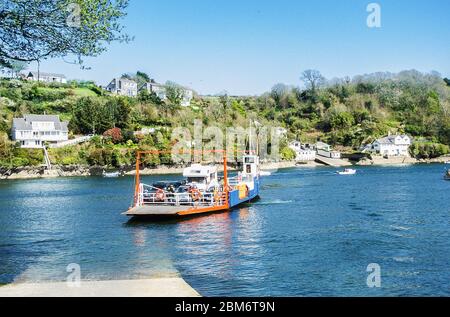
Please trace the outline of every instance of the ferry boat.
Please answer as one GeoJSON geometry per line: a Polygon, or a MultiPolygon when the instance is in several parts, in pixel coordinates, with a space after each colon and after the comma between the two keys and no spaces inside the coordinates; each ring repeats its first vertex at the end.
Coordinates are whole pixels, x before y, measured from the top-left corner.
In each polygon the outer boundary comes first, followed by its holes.
{"type": "Polygon", "coordinates": [[[135,218],[156,217],[175,217],[204,214],[229,210],[241,204],[247,203],[258,197],[260,192],[260,180],[259,157],[255,155],[244,155],[243,160],[243,170],[237,176],[229,178],[228,173],[226,156],[223,162],[224,173],[222,178],[218,178],[218,170],[216,166],[206,166],[195,164],[185,169],[183,175],[185,179],[177,185],[161,184],[146,184],[141,182],[139,172],[140,166],[139,157],[143,152],[139,152],[136,167],[136,185],[134,199],[134,204],[124,215],[135,218]]]}

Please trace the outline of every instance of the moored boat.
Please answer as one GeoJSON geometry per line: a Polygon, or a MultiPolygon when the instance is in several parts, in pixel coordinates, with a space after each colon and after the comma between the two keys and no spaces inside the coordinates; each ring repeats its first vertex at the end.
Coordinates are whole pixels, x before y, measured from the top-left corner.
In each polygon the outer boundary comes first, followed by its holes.
{"type": "Polygon", "coordinates": [[[444,176],[444,180],[446,180],[450,181],[450,169],[448,170],[447,171],[444,176]]]}
{"type": "Polygon", "coordinates": [[[139,152],[137,161],[136,174],[136,186],[133,206],[123,215],[136,218],[151,217],[171,217],[195,215],[229,210],[241,204],[249,202],[259,196],[260,186],[259,156],[246,154],[243,158],[243,170],[234,177],[228,177],[226,156],[223,163],[224,173],[222,178],[218,178],[218,171],[216,166],[206,166],[195,164],[185,169],[183,173],[185,180],[179,183],[183,185],[170,187],[164,186],[149,185],[141,182],[139,173],[140,165],[139,156],[146,152],[139,152]]]}
{"type": "Polygon", "coordinates": [[[116,178],[120,176],[120,172],[109,172],[103,171],[102,176],[106,178],[116,178]]]}
{"type": "Polygon", "coordinates": [[[338,174],[341,175],[354,175],[358,172],[356,170],[352,169],[346,169],[343,171],[339,171],[338,174]]]}
{"type": "Polygon", "coordinates": [[[268,171],[262,171],[262,169],[260,172],[260,176],[263,177],[267,177],[272,175],[272,172],[268,171]]]}

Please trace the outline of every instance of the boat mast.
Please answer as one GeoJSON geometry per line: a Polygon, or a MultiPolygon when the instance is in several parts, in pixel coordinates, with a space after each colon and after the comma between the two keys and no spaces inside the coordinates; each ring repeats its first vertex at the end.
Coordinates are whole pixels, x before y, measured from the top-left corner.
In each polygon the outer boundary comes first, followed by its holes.
{"type": "Polygon", "coordinates": [[[141,154],[138,150],[137,155],[136,164],[136,168],[135,187],[135,194],[134,201],[136,207],[138,204],[139,199],[140,183],[140,158],[141,154]]]}
{"type": "Polygon", "coordinates": [[[228,192],[228,181],[227,164],[227,154],[225,150],[224,152],[223,160],[224,168],[224,183],[225,191],[228,192]]]}
{"type": "Polygon", "coordinates": [[[256,136],[255,143],[255,151],[253,151],[253,142],[252,131],[252,127],[253,123],[251,119],[249,121],[249,154],[252,155],[256,155],[256,157],[259,153],[259,148],[257,128],[257,123],[255,120],[255,138],[256,136]]]}

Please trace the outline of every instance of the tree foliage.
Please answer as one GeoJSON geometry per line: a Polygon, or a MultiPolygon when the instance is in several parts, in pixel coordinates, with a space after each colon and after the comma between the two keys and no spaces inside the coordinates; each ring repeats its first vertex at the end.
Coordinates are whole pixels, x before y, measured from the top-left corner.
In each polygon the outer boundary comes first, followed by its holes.
{"type": "Polygon", "coordinates": [[[314,92],[319,88],[325,83],[325,79],[319,71],[317,70],[316,70],[309,69],[304,71],[301,75],[300,79],[304,82],[306,87],[313,92],[314,92]]]}
{"type": "Polygon", "coordinates": [[[105,44],[115,41],[129,41],[129,37],[123,33],[123,29],[118,22],[125,14],[125,9],[128,4],[128,0],[107,1],[103,0],[2,0],[0,8],[0,64],[11,65],[11,60],[28,62],[37,61],[48,58],[72,55],[76,57],[78,63],[82,64],[82,58],[88,56],[97,56],[106,49],[105,44]]]}
{"type": "MultiPolygon", "coordinates": [[[[180,107],[182,93],[176,84],[169,84],[169,100],[162,101],[154,94],[143,92],[136,98],[112,96],[97,86],[95,90],[92,83],[47,84],[16,80],[0,80],[0,132],[9,133],[12,118],[29,113],[44,114],[60,114],[63,120],[70,120],[70,131],[75,134],[102,134],[111,129],[120,129],[123,139],[117,138],[95,138],[87,145],[71,152],[51,151],[57,164],[108,164],[115,165],[132,164],[135,150],[171,149],[171,133],[174,128],[183,127],[192,130],[193,120],[201,120],[204,127],[215,126],[223,130],[231,126],[248,127],[250,117],[266,127],[284,127],[288,132],[288,139],[298,139],[304,142],[312,143],[321,140],[343,150],[358,151],[360,147],[390,133],[406,133],[419,140],[419,145],[413,147],[413,155],[422,158],[431,158],[446,152],[446,146],[450,145],[450,89],[438,74],[425,74],[414,71],[406,71],[398,74],[380,73],[358,76],[352,79],[333,80],[320,87],[316,86],[315,91],[281,84],[275,86],[271,91],[259,96],[230,96],[226,94],[219,96],[193,98],[191,107],[180,107]],[[147,132],[135,135],[133,131],[140,131],[145,128],[147,132]]],[[[0,146],[0,165],[16,166],[25,162],[37,162],[38,157],[15,149],[14,143],[1,141],[0,146]]],[[[170,162],[170,158],[156,155],[145,159],[145,164],[154,165],[170,162]]],[[[280,147],[283,159],[292,158],[292,152],[288,150],[287,143],[280,147]]]]}
{"type": "Polygon", "coordinates": [[[185,89],[181,86],[174,82],[168,81],[165,85],[166,92],[166,96],[168,101],[168,103],[171,108],[175,108],[180,106],[185,94],[185,89]]]}

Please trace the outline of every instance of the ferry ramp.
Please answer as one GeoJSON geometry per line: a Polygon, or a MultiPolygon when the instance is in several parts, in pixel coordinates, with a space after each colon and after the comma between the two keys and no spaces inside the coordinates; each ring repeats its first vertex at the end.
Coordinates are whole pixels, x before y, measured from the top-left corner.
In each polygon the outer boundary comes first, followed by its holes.
{"type": "Polygon", "coordinates": [[[65,282],[38,283],[28,284],[12,284],[0,287],[0,297],[184,297],[200,297],[200,294],[196,291],[181,278],[156,278],[154,279],[132,280],[106,281],[82,281],[77,285],[72,285],[65,282]]]}
{"type": "Polygon", "coordinates": [[[339,167],[349,166],[353,165],[349,162],[345,160],[341,159],[334,159],[318,155],[317,157],[316,155],[316,162],[324,164],[328,166],[339,167]]]}

